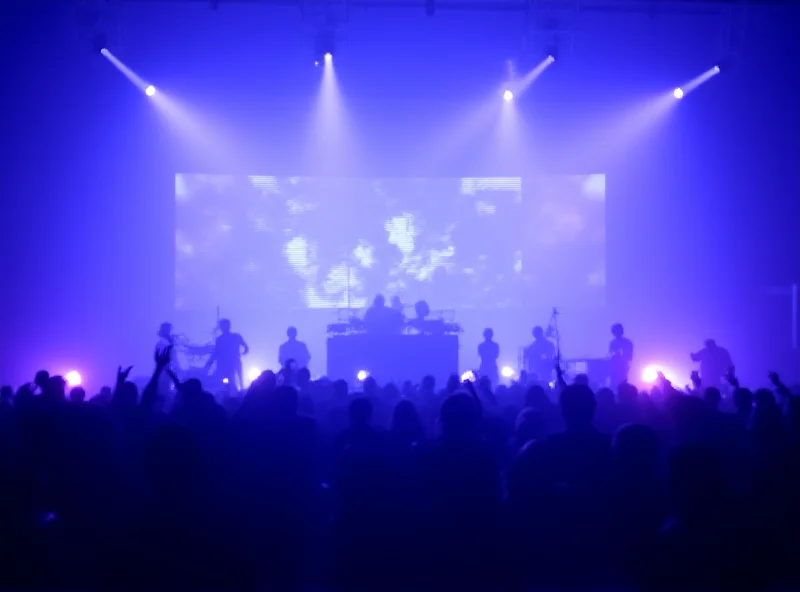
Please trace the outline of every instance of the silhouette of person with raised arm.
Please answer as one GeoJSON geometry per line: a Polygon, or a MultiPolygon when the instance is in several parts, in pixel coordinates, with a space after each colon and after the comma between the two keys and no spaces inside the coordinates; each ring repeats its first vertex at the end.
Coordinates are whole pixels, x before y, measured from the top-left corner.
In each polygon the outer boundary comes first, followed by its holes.
{"type": "Polygon", "coordinates": [[[281,367],[285,367],[290,360],[293,360],[297,369],[307,368],[311,358],[309,351],[305,343],[297,339],[298,330],[292,326],[286,330],[287,341],[280,345],[278,360],[281,367]]]}
{"type": "Polygon", "coordinates": [[[222,381],[226,379],[238,389],[244,387],[241,356],[249,353],[249,347],[240,334],[231,332],[231,322],[227,319],[220,319],[219,324],[221,334],[216,340],[214,350],[206,365],[206,371],[210,370],[212,364],[216,363],[216,369],[215,376],[222,381]]]}
{"type": "MultiPolygon", "coordinates": [[[[170,322],[162,322],[157,333],[158,340],[154,348],[155,356],[169,347],[170,357],[169,370],[177,374],[178,370],[175,355],[174,346],[174,338],[172,334],[173,326],[170,322]]],[[[160,375],[158,382],[158,392],[161,394],[166,394],[173,388],[173,384],[169,376],[165,372],[160,375]]]]}
{"type": "Polygon", "coordinates": [[[692,361],[700,363],[700,377],[704,386],[709,387],[718,387],[726,375],[733,364],[730,354],[728,350],[717,345],[715,339],[706,339],[704,343],[705,347],[701,350],[695,353],[690,354],[692,361]]]}

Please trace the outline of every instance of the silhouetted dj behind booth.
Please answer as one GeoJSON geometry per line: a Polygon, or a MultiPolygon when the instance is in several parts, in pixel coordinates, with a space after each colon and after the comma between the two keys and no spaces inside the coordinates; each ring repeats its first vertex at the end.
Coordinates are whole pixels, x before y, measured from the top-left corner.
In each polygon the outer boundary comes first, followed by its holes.
{"type": "Polygon", "coordinates": [[[346,314],[346,318],[328,326],[327,355],[327,376],[333,380],[342,379],[353,382],[362,370],[382,384],[407,379],[418,381],[424,376],[431,375],[442,385],[450,375],[458,372],[459,340],[460,326],[450,320],[445,319],[448,313],[440,311],[441,318],[427,319],[430,311],[426,302],[420,301],[415,304],[416,317],[406,321],[402,305],[395,299],[391,308],[385,306],[381,295],[360,319],[349,310],[339,312],[346,314]]]}

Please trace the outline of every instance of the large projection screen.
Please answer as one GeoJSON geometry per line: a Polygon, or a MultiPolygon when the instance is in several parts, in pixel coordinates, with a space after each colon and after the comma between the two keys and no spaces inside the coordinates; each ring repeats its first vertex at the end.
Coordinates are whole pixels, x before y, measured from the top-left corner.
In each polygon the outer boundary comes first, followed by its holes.
{"type": "Polygon", "coordinates": [[[378,292],[410,304],[424,298],[433,309],[474,310],[516,309],[555,303],[563,306],[592,307],[604,304],[605,280],[605,175],[538,175],[504,178],[342,178],[180,174],[176,175],[175,304],[177,311],[208,311],[218,306],[237,311],[280,311],[365,307],[378,292]]]}

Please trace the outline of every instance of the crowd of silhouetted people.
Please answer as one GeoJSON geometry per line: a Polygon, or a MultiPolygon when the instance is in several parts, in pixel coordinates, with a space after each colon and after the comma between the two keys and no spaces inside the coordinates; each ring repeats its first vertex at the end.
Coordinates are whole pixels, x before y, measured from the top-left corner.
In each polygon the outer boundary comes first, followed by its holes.
{"type": "Polygon", "coordinates": [[[193,378],[164,391],[170,358],[169,346],[156,354],[152,380],[141,388],[129,380],[130,368],[118,370],[116,384],[89,398],[81,387],[69,389],[62,377],[40,372],[32,383],[17,389],[3,388],[0,404],[0,534],[3,538],[0,580],[4,586],[136,589],[370,590],[449,590],[622,589],[635,590],[790,589],[800,581],[795,567],[800,517],[800,407],[794,394],[773,374],[771,389],[747,390],[729,372],[727,394],[696,381],[692,390],[677,390],[663,378],[648,393],[624,382],[615,390],[589,387],[587,377],[559,378],[554,389],[531,381],[496,387],[483,380],[436,385],[430,376],[414,383],[380,385],[371,377],[354,388],[343,381],[311,380],[307,370],[262,373],[241,396],[217,398],[193,378]]]}

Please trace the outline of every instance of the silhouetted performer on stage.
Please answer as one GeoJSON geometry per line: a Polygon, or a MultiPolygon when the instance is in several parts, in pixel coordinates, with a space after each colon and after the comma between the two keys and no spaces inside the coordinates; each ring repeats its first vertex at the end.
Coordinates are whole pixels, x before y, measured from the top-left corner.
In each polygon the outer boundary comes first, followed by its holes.
{"type": "Polygon", "coordinates": [[[499,344],[493,341],[493,330],[490,328],[486,328],[483,333],[484,341],[478,347],[478,354],[481,360],[478,372],[479,376],[488,378],[491,382],[492,386],[496,386],[499,382],[498,360],[500,351],[499,344]]]}
{"type": "Polygon", "coordinates": [[[729,370],[733,365],[732,359],[728,350],[717,345],[714,339],[707,339],[704,343],[705,347],[698,352],[690,354],[692,361],[700,363],[700,378],[704,387],[718,387],[729,370]]]}
{"type": "Polygon", "coordinates": [[[404,307],[398,295],[392,297],[391,303],[392,331],[394,333],[401,333],[405,325],[405,315],[403,311],[404,307]]]}
{"type": "Polygon", "coordinates": [[[633,343],[624,336],[624,330],[622,325],[618,323],[611,326],[611,331],[614,337],[609,344],[610,372],[611,387],[615,389],[621,384],[627,382],[631,363],[633,356],[633,343]]]}
{"type": "Polygon", "coordinates": [[[219,324],[221,334],[216,340],[214,350],[206,365],[206,371],[210,370],[211,366],[216,363],[215,377],[221,381],[227,379],[229,384],[233,384],[238,389],[244,388],[241,356],[249,353],[249,348],[240,334],[231,332],[231,322],[227,319],[220,319],[219,324]]]}
{"type": "Polygon", "coordinates": [[[279,364],[284,368],[289,360],[294,360],[296,369],[307,368],[311,358],[308,348],[304,342],[297,340],[297,329],[294,327],[289,327],[286,332],[288,340],[279,346],[279,364]]]}
{"type": "Polygon", "coordinates": [[[555,347],[553,343],[547,339],[543,327],[537,326],[533,328],[532,334],[535,340],[526,348],[524,356],[525,364],[529,372],[534,373],[538,382],[548,383],[551,381],[555,360],[555,347]]]}
{"type": "Polygon", "coordinates": [[[427,318],[430,314],[430,308],[428,304],[425,300],[419,300],[414,304],[415,314],[415,318],[409,320],[407,324],[420,333],[424,333],[427,331],[429,322],[427,318]]]}
{"type": "Polygon", "coordinates": [[[372,304],[367,310],[363,319],[365,328],[368,333],[377,334],[387,334],[393,332],[395,314],[385,303],[385,297],[381,294],[377,294],[374,299],[372,304]]]}

